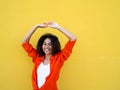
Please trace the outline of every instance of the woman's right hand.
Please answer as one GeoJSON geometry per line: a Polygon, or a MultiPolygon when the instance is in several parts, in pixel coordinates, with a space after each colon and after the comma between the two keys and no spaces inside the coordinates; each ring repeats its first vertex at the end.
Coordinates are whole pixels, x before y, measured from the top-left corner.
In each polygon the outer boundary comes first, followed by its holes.
{"type": "Polygon", "coordinates": [[[49,26],[45,23],[41,23],[43,24],[36,24],[36,27],[43,28],[47,28],[49,26]]]}
{"type": "Polygon", "coordinates": [[[54,22],[49,22],[47,23],[49,27],[57,29],[61,28],[61,27],[58,23],[54,22]]]}

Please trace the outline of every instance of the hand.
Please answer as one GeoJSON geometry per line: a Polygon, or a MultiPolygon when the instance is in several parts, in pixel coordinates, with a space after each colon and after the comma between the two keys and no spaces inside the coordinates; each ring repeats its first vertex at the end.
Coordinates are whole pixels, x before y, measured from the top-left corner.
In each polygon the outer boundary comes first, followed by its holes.
{"type": "Polygon", "coordinates": [[[52,28],[59,29],[60,27],[60,25],[55,22],[49,22],[45,24],[48,24],[46,25],[52,28]]]}
{"type": "Polygon", "coordinates": [[[41,24],[36,24],[36,27],[45,28],[47,28],[49,26],[45,23],[41,24]]]}

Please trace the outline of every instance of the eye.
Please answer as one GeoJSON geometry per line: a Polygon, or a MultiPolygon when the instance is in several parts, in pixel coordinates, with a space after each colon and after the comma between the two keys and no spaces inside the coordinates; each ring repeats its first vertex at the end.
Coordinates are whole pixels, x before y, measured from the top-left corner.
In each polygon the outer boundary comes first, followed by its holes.
{"type": "Polygon", "coordinates": [[[52,43],[48,43],[49,46],[52,46],[52,43]]]}
{"type": "Polygon", "coordinates": [[[43,43],[43,45],[46,45],[46,43],[43,43]]]}
{"type": "Polygon", "coordinates": [[[43,43],[43,45],[53,46],[52,45],[52,43],[43,43]]]}

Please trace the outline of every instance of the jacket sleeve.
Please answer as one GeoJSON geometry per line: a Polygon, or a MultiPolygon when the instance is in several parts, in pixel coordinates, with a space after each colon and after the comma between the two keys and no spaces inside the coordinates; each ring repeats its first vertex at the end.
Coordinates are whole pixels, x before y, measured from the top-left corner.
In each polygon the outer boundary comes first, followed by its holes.
{"type": "Polygon", "coordinates": [[[35,48],[33,48],[33,46],[28,42],[26,42],[22,44],[22,46],[27,53],[29,57],[30,56],[32,59],[34,63],[35,61],[37,56],[37,52],[35,48]]]}
{"type": "Polygon", "coordinates": [[[62,50],[60,55],[61,59],[60,62],[62,63],[66,60],[67,60],[70,55],[72,52],[72,50],[74,46],[76,41],[68,41],[65,46],[62,50]]]}

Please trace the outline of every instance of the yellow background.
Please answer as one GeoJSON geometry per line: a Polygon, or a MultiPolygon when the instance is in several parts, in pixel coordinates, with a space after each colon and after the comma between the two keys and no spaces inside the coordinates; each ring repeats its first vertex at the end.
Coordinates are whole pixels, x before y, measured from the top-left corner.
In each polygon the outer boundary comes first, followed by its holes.
{"type": "MultiPolygon", "coordinates": [[[[24,37],[27,33],[35,24],[40,23],[47,21],[55,21],[65,28],[72,32],[76,35],[78,39],[71,56],[68,60],[64,65],[61,71],[60,77],[58,81],[58,86],[59,90],[120,90],[120,0],[2,0],[0,3],[0,90],[32,90],[31,79],[31,75],[33,64],[31,60],[27,55],[21,46],[21,42],[24,37]]],[[[50,32],[55,34],[59,36],[63,48],[63,46],[67,40],[66,37],[56,30],[48,28],[49,29],[40,29],[35,33],[31,39],[31,43],[35,46],[40,35],[46,32],[50,32]]]]}

